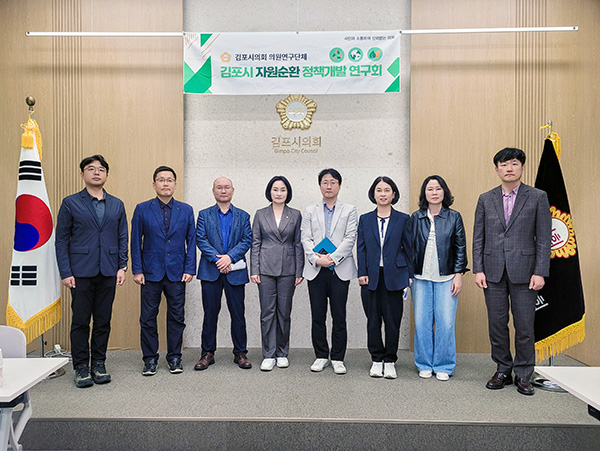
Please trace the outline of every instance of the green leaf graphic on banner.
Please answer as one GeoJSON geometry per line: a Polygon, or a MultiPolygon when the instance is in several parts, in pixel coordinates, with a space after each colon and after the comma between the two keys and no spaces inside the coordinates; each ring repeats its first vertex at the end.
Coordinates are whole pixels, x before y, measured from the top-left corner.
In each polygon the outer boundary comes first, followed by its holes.
{"type": "Polygon", "coordinates": [[[184,84],[184,92],[189,93],[210,93],[209,89],[212,85],[211,64],[211,57],[209,57],[202,67],[184,84]]]}
{"type": "Polygon", "coordinates": [[[391,85],[387,88],[385,92],[400,92],[400,79],[398,76],[391,85]]]}
{"type": "Polygon", "coordinates": [[[184,84],[188,82],[193,76],[194,74],[193,70],[189,67],[187,63],[184,62],[184,84]]]}
{"type": "Polygon", "coordinates": [[[212,35],[213,34],[201,34],[201,46],[202,46],[209,40],[212,35]]]}
{"type": "Polygon", "coordinates": [[[400,71],[400,58],[396,58],[396,60],[388,67],[388,71],[392,76],[396,78],[398,75],[400,71]]]}

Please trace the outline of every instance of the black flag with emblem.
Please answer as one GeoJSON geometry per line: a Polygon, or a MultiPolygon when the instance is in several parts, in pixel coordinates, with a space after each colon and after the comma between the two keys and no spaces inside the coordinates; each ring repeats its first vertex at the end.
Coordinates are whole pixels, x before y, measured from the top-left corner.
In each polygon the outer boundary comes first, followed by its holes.
{"type": "Polygon", "coordinates": [[[546,139],[534,187],[547,192],[552,218],[551,258],[549,277],[545,281],[545,286],[539,291],[536,306],[535,323],[536,359],[539,361],[560,353],[572,346],[583,341],[585,334],[585,310],[577,243],[565,185],[557,153],[552,140],[546,139]]]}

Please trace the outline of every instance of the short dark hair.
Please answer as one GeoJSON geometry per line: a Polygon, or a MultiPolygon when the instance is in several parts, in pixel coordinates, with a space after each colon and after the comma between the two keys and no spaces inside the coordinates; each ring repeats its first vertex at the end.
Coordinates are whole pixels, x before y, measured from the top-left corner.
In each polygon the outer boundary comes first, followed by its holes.
{"type": "Polygon", "coordinates": [[[329,174],[330,175],[335,179],[336,179],[341,187],[342,183],[342,177],[340,173],[336,170],[332,168],[326,168],[328,169],[324,169],[319,173],[318,178],[318,183],[321,184],[322,179],[325,175],[329,174]]]}
{"type": "Polygon", "coordinates": [[[177,180],[177,177],[175,172],[172,168],[165,166],[158,166],[160,167],[156,168],[153,174],[153,182],[157,181],[156,180],[157,175],[159,172],[168,171],[172,173],[175,181],[177,180]]]}
{"type": "Polygon", "coordinates": [[[273,185],[276,181],[282,181],[286,187],[287,191],[287,196],[285,200],[286,204],[290,202],[292,198],[292,188],[289,182],[286,177],[282,176],[274,176],[268,183],[266,187],[265,194],[266,197],[269,202],[272,202],[272,197],[271,192],[273,185]]]}
{"type": "Polygon", "coordinates": [[[444,179],[438,175],[431,175],[426,178],[423,183],[421,189],[419,199],[419,207],[422,209],[427,209],[429,204],[426,198],[426,194],[425,193],[427,184],[432,180],[436,180],[440,185],[444,192],[444,197],[442,201],[442,207],[448,208],[454,203],[454,199],[448,186],[444,179]]]}
{"type": "Polygon", "coordinates": [[[499,163],[509,161],[515,159],[521,162],[522,165],[524,165],[526,160],[526,156],[524,152],[520,149],[516,148],[512,148],[506,147],[496,153],[493,160],[496,167],[497,167],[499,163]]]}
{"type": "Polygon", "coordinates": [[[375,189],[377,185],[381,182],[383,182],[389,185],[394,193],[394,196],[391,203],[394,205],[398,202],[399,198],[399,193],[398,188],[394,181],[390,178],[386,176],[378,176],[374,181],[369,189],[368,196],[371,201],[376,204],[376,201],[374,195],[375,189]]]}
{"type": "Polygon", "coordinates": [[[97,161],[106,169],[107,175],[109,171],[109,166],[103,156],[98,154],[99,155],[94,155],[83,159],[80,164],[81,173],[82,171],[83,173],[86,166],[87,166],[94,161],[97,161]]]}

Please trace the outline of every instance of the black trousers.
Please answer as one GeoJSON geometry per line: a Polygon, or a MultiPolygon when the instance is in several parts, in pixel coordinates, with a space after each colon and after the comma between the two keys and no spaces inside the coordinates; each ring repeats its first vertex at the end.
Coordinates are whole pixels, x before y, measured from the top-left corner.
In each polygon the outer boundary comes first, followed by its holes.
{"type": "Polygon", "coordinates": [[[161,281],[146,281],[141,287],[140,335],[144,362],[150,359],[159,359],[158,349],[159,343],[157,320],[162,293],[164,293],[167,304],[167,350],[166,359],[181,358],[182,350],[183,332],[185,328],[184,318],[185,314],[185,282],[179,281],[170,281],[166,275],[161,281]]]}
{"type": "Polygon", "coordinates": [[[369,352],[373,362],[396,362],[399,339],[399,333],[401,321],[403,313],[403,290],[393,291],[386,290],[383,268],[380,268],[379,280],[376,290],[369,290],[367,285],[361,287],[361,296],[364,310],[367,317],[367,343],[369,352]],[[384,324],[385,334],[385,345],[382,337],[382,320],[384,324]]]}
{"type": "Polygon", "coordinates": [[[312,343],[317,358],[330,358],[334,360],[344,360],[347,344],[346,308],[349,286],[349,281],[343,281],[334,272],[327,268],[322,268],[314,279],[308,282],[308,287],[312,319],[312,343]],[[330,351],[327,339],[326,321],[328,305],[328,300],[331,308],[332,322],[332,343],[330,351]]]}
{"type": "Polygon", "coordinates": [[[509,374],[513,370],[517,377],[529,379],[533,373],[535,361],[535,338],[534,334],[535,306],[538,291],[529,289],[528,284],[515,284],[509,281],[506,270],[498,283],[487,282],[488,288],[484,292],[488,313],[488,320],[492,359],[497,365],[497,370],[509,374]],[[512,313],[515,332],[515,355],[513,360],[510,349],[510,341],[508,324],[509,318],[509,307],[512,313]]]}
{"type": "Polygon", "coordinates": [[[90,321],[93,317],[93,326],[91,336],[91,361],[105,361],[111,325],[112,308],[116,289],[116,276],[105,276],[99,274],[93,277],[75,277],[76,287],[71,289],[72,301],[72,319],[70,336],[71,340],[71,352],[74,367],[84,364],[89,366],[90,358],[90,321]]]}

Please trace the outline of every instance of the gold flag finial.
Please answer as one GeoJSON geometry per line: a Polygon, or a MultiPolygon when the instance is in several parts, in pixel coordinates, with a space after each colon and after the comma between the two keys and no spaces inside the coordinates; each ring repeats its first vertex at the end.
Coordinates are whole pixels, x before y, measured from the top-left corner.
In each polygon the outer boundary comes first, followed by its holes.
{"type": "Polygon", "coordinates": [[[25,101],[29,107],[29,115],[28,120],[26,124],[20,124],[24,131],[22,137],[21,144],[23,148],[32,149],[34,148],[34,135],[35,137],[35,141],[37,144],[40,160],[42,159],[42,143],[41,134],[39,130],[39,126],[33,117],[34,110],[35,100],[32,96],[28,96],[25,101]]]}

